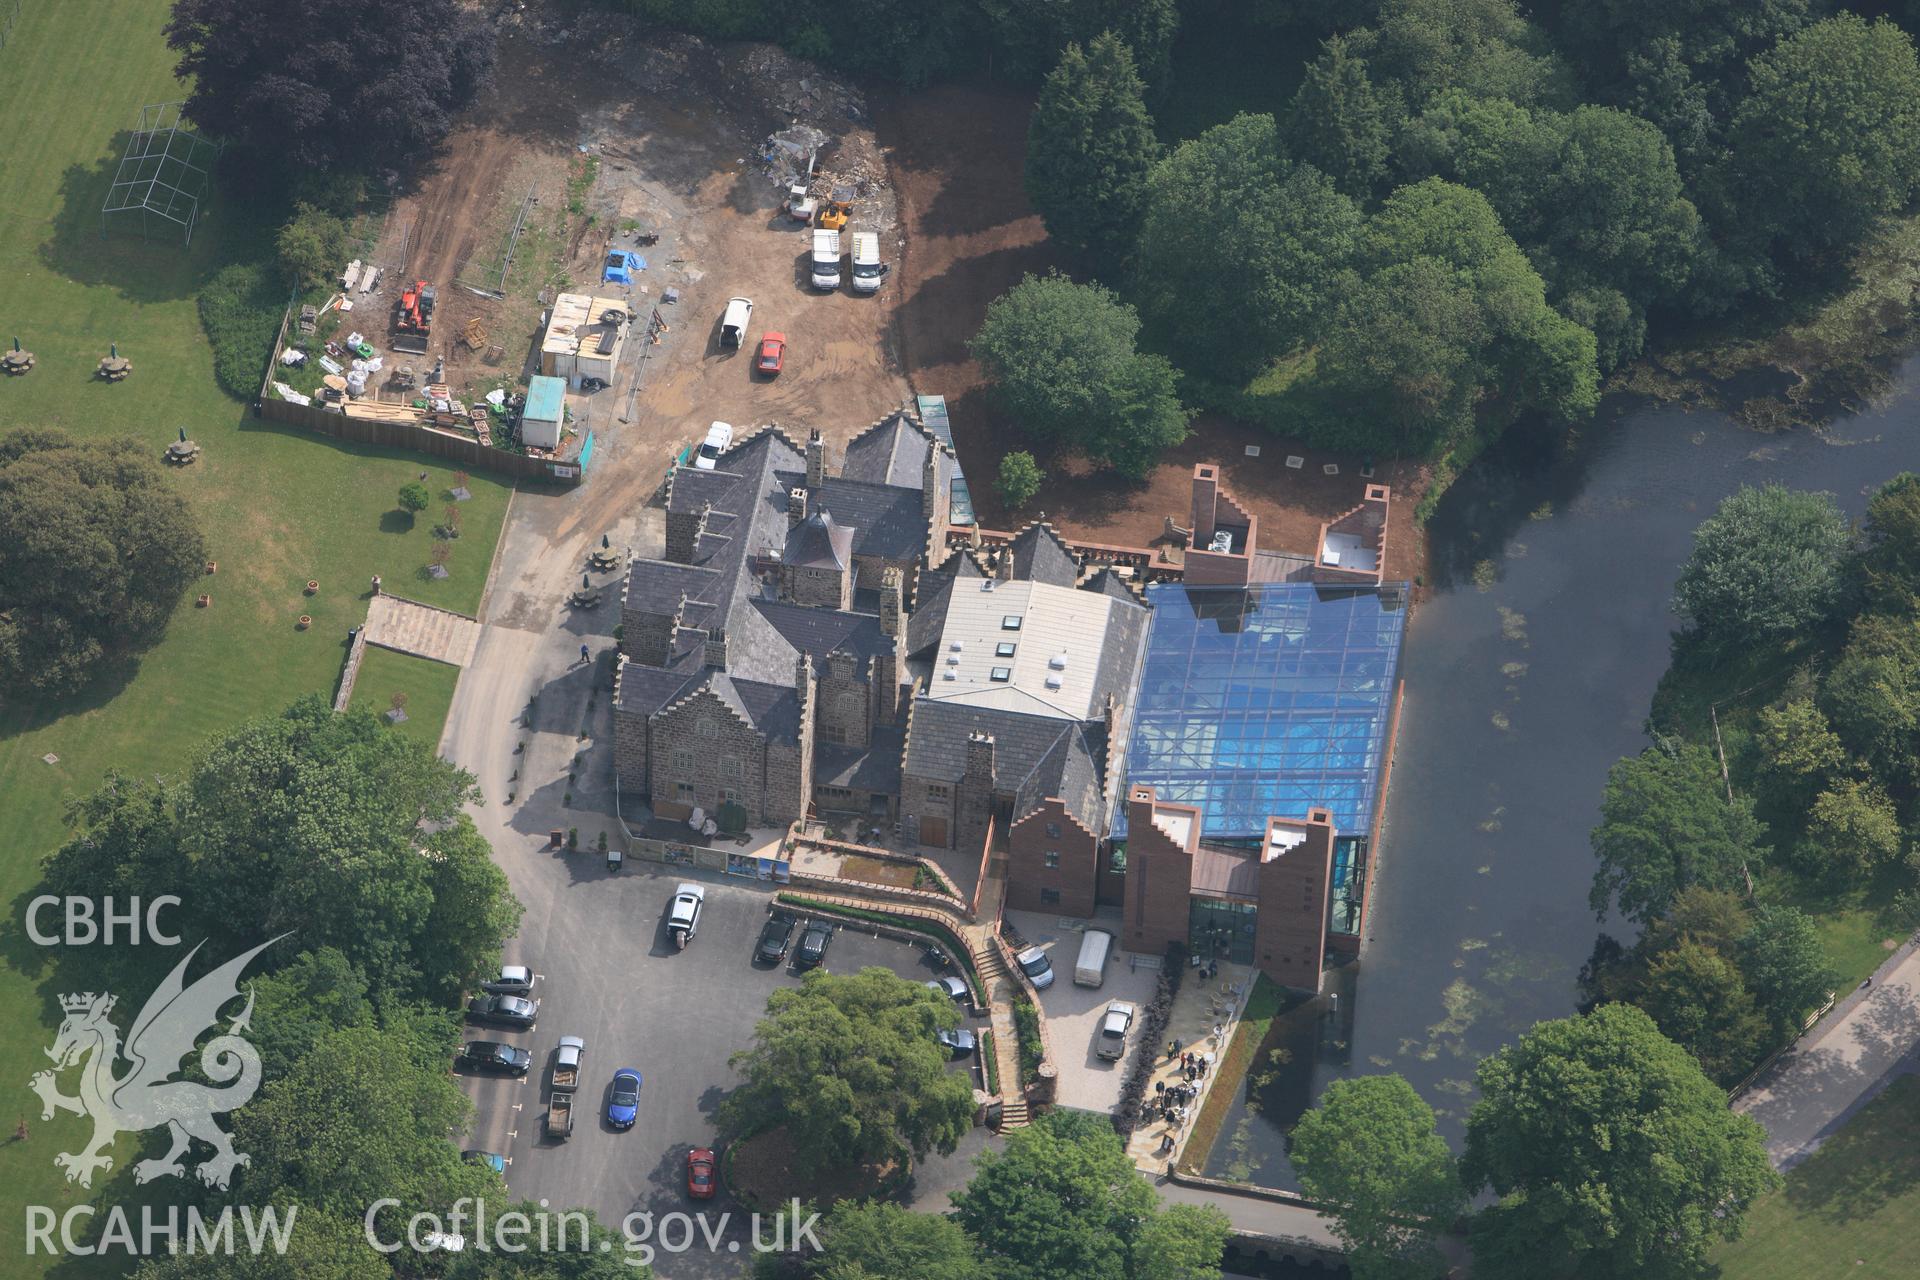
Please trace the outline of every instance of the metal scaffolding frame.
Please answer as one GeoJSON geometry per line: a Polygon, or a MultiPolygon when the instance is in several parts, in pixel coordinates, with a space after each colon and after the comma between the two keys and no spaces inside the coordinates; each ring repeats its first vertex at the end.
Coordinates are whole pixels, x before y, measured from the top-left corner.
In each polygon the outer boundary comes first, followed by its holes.
{"type": "Polygon", "coordinates": [[[190,245],[202,198],[207,190],[211,165],[220,148],[182,118],[182,101],[143,106],[102,208],[102,236],[108,232],[110,215],[139,214],[143,241],[148,238],[151,218],[155,215],[183,230],[185,244],[190,245]]]}

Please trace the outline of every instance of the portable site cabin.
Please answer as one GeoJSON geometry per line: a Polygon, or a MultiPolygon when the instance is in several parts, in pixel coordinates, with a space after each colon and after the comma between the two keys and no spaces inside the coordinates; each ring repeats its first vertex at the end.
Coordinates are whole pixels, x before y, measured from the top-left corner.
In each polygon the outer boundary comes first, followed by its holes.
{"type": "Polygon", "coordinates": [[[558,448],[564,418],[565,380],[554,376],[536,376],[531,378],[521,420],[521,440],[526,446],[550,449],[558,448]]]}
{"type": "Polygon", "coordinates": [[[555,298],[542,341],[541,374],[564,379],[571,388],[578,389],[582,379],[595,378],[610,385],[622,351],[630,318],[626,303],[620,300],[564,293],[555,298]]]}

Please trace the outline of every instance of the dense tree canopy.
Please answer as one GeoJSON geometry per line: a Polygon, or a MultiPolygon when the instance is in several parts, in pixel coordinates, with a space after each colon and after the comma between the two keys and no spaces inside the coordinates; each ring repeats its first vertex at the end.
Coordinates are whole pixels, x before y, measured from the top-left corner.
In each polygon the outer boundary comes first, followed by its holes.
{"type": "Polygon", "coordinates": [[[1273,117],[1242,115],[1178,147],[1153,169],[1147,188],[1146,211],[1135,261],[1135,295],[1157,342],[1187,368],[1237,385],[1313,335],[1332,298],[1337,278],[1356,248],[1362,219],[1358,209],[1320,171],[1287,162],[1273,117]]]}
{"type": "Polygon", "coordinates": [[[1884,19],[1870,24],[1853,13],[1843,13],[1800,31],[1754,59],[1750,69],[1751,93],[1741,103],[1733,119],[1725,176],[1728,224],[1759,241],[1777,262],[1802,263],[1858,244],[1881,216],[1907,205],[1920,185],[1920,67],[1911,37],[1884,19]]]}
{"type": "Polygon", "coordinates": [[[184,898],[196,932],[226,939],[236,949],[297,928],[300,949],[336,948],[375,993],[449,999],[498,963],[501,944],[517,925],[520,910],[488,848],[460,807],[472,794],[472,779],[366,711],[335,714],[325,700],[312,696],[282,715],[249,722],[213,744],[178,783],[132,784],[112,776],[75,813],[78,829],[46,865],[46,880],[54,892],[94,892],[102,865],[120,864],[112,875],[128,885],[160,885],[184,898]]]}
{"type": "Polygon", "coordinates": [[[1812,918],[1792,907],[1763,907],[1756,913],[1753,926],[1738,942],[1739,964],[1761,1014],[1768,1019],[1775,1037],[1782,1040],[1797,1031],[1803,1018],[1823,1001],[1836,978],[1828,961],[1812,918]]]}
{"type": "Polygon", "coordinates": [[[898,1205],[879,1202],[840,1201],[825,1218],[817,1232],[823,1251],[809,1262],[809,1273],[825,1280],[880,1280],[887,1277],[913,1277],[917,1280],[989,1280],[990,1274],[976,1256],[974,1245],[957,1221],[947,1216],[914,1212],[898,1205]]]}
{"type": "Polygon", "coordinates": [[[1780,706],[1763,708],[1758,715],[1753,739],[1758,753],[1757,774],[1764,783],[1762,803],[1790,814],[1803,813],[1813,798],[1850,764],[1848,754],[1824,715],[1810,698],[1799,698],[1780,706]]]}
{"type": "Polygon", "coordinates": [[[1089,457],[1133,476],[1145,475],[1163,450],[1185,438],[1189,414],[1178,402],[1173,369],[1164,357],[1140,353],[1134,345],[1141,324],[1136,312],[1099,285],[1080,285],[1059,274],[1028,278],[993,303],[970,347],[987,371],[999,402],[1033,437],[1083,451],[1089,457]]]}
{"type": "Polygon", "coordinates": [[[934,1040],[937,1030],[955,1025],[953,1005],[940,994],[878,967],[852,974],[809,973],[800,987],[778,990],[768,999],[767,1016],[756,1027],[753,1045],[732,1059],[745,1083],[725,1104],[729,1124],[746,1131],[781,1122],[787,1126],[796,1149],[818,1170],[924,1154],[931,1149],[949,1153],[972,1124],[972,1091],[967,1077],[946,1071],[946,1051],[934,1040]]]}
{"type": "Polygon", "coordinates": [[[1863,542],[1855,568],[1871,606],[1893,614],[1920,611],[1920,473],[1903,472],[1878,490],[1870,500],[1863,525],[1863,542]]]}
{"type": "Polygon", "coordinates": [[[1369,61],[1379,82],[1393,88],[1409,111],[1418,111],[1435,95],[1455,85],[1482,96],[1505,98],[1521,103],[1560,102],[1568,93],[1566,77],[1541,31],[1526,22],[1513,0],[1380,0],[1374,22],[1350,35],[1354,50],[1369,61]]]}
{"type": "Polygon", "coordinates": [[[1747,1206],[1779,1181],[1766,1157],[1763,1133],[1756,1121],[1727,1109],[1725,1093],[1705,1077],[1692,1057],[1661,1034],[1646,1014],[1629,1006],[1611,1003],[1588,1015],[1539,1024],[1520,1040],[1483,1061],[1476,1074],[1481,1097],[1470,1114],[1463,1171],[1470,1190],[1485,1186],[1502,1199],[1473,1223],[1477,1274],[1513,1278],[1571,1274],[1656,1278],[1694,1275],[1713,1242],[1737,1234],[1747,1206]]]}
{"type": "Polygon", "coordinates": [[[150,448],[128,439],[79,440],[57,431],[22,430],[0,437],[0,701],[69,693],[98,677],[105,667],[158,640],[188,583],[200,574],[206,553],[203,540],[188,504],[171,486],[150,448]]]}
{"type": "Polygon", "coordinates": [[[363,1216],[374,1201],[389,1196],[403,1202],[397,1217],[446,1205],[461,1195],[477,1194],[494,1185],[491,1170],[464,1161],[446,1135],[464,1128],[472,1107],[444,1065],[454,1051],[453,1036],[447,1036],[431,1064],[418,1061],[403,1036],[362,1027],[332,1031],[322,1037],[287,1076],[265,1082],[256,1101],[234,1113],[234,1144],[253,1158],[237,1185],[257,1204],[292,1199],[346,1216],[363,1216]]]}
{"type": "Polygon", "coordinates": [[[1843,558],[1851,540],[1847,524],[1829,494],[1792,491],[1776,484],[1757,488],[1746,485],[1723,501],[1695,532],[1695,545],[1675,585],[1675,608],[1712,644],[1729,647],[1761,643],[1828,617],[1840,598],[1843,558]]]}
{"type": "Polygon", "coordinates": [[[1470,429],[1479,399],[1497,390],[1514,407],[1536,407],[1559,419],[1589,414],[1598,400],[1594,336],[1548,306],[1540,277],[1501,226],[1489,202],[1478,192],[1435,178],[1395,191],[1367,226],[1359,252],[1359,278],[1350,276],[1319,352],[1319,374],[1376,416],[1381,434],[1374,445],[1420,455],[1470,429]]]}
{"type": "Polygon", "coordinates": [[[1635,1003],[1653,1018],[1663,1034],[1693,1055],[1709,1077],[1727,1084],[1737,1080],[1760,1056],[1768,1029],[1735,963],[1708,944],[1683,936],[1672,946],[1652,958],[1635,1003]]]}
{"type": "Polygon", "coordinates": [[[1147,177],[1161,150],[1144,102],[1145,86],[1136,72],[1130,50],[1109,32],[1096,37],[1087,49],[1070,44],[1044,83],[1030,123],[1025,163],[1025,187],[1053,239],[1070,249],[1106,262],[1122,262],[1131,253],[1140,224],[1147,177]]]}
{"type": "Polygon", "coordinates": [[[1052,1280],[1070,1275],[1080,1280],[1201,1280],[1219,1275],[1219,1259],[1230,1229],[1224,1215],[1210,1206],[1165,1208],[1129,1158],[1105,1116],[1057,1109],[1009,1137],[1003,1149],[982,1155],[972,1182],[953,1197],[955,1216],[973,1240],[996,1280],[1052,1280]]]}
{"type": "Polygon", "coordinates": [[[190,85],[185,113],[208,133],[242,146],[286,169],[406,170],[426,159],[491,73],[495,56],[493,30],[480,13],[453,0],[288,0],[265,7],[251,0],[176,0],[166,32],[169,47],[180,54],[176,74],[190,85]]]}
{"type": "Polygon", "coordinates": [[[1423,1280],[1439,1271],[1435,1239],[1465,1204],[1453,1156],[1436,1130],[1433,1109],[1396,1073],[1335,1081],[1291,1131],[1289,1152],[1304,1191],[1330,1215],[1336,1233],[1349,1250],[1349,1262],[1356,1280],[1423,1280]]]}
{"type": "Polygon", "coordinates": [[[1602,804],[1602,819],[1590,838],[1599,863],[1589,901],[1597,914],[1603,916],[1612,902],[1626,918],[1644,923],[1665,912],[1677,893],[1691,885],[1727,890],[1741,883],[1743,869],[1758,858],[1761,829],[1746,798],[1727,799],[1717,763],[1710,752],[1696,744],[1660,744],[1617,762],[1610,771],[1602,804]]]}
{"type": "Polygon", "coordinates": [[[1339,191],[1357,201],[1367,201],[1385,176],[1393,138],[1399,123],[1399,97],[1379,91],[1370,79],[1366,60],[1354,55],[1345,39],[1336,35],[1326,41],[1319,56],[1308,65],[1286,115],[1285,130],[1289,152],[1299,162],[1313,166],[1329,176],[1339,191]]]}

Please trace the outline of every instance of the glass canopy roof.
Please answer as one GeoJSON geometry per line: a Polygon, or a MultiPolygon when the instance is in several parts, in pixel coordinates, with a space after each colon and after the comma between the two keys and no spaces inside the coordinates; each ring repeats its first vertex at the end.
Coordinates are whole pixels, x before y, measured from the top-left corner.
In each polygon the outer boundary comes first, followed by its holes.
{"type": "MultiPolygon", "coordinates": [[[[1205,837],[1218,840],[1260,840],[1269,816],[1303,816],[1312,805],[1330,808],[1341,835],[1365,835],[1372,822],[1406,614],[1398,604],[1386,608],[1376,591],[1282,583],[1237,587],[1191,587],[1170,583],[1148,588],[1152,617],[1126,764],[1128,783],[1152,785],[1159,799],[1202,807],[1205,837]]],[[[1113,837],[1125,838],[1125,807],[1120,805],[1113,837]]]]}

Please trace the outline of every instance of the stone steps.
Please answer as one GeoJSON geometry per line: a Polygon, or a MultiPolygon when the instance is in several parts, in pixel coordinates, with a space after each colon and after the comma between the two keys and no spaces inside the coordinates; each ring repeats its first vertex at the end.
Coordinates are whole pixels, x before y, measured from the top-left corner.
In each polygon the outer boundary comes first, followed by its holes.
{"type": "Polygon", "coordinates": [[[481,636],[481,625],[475,618],[382,593],[370,600],[365,633],[367,643],[463,667],[471,662],[481,636]]]}

